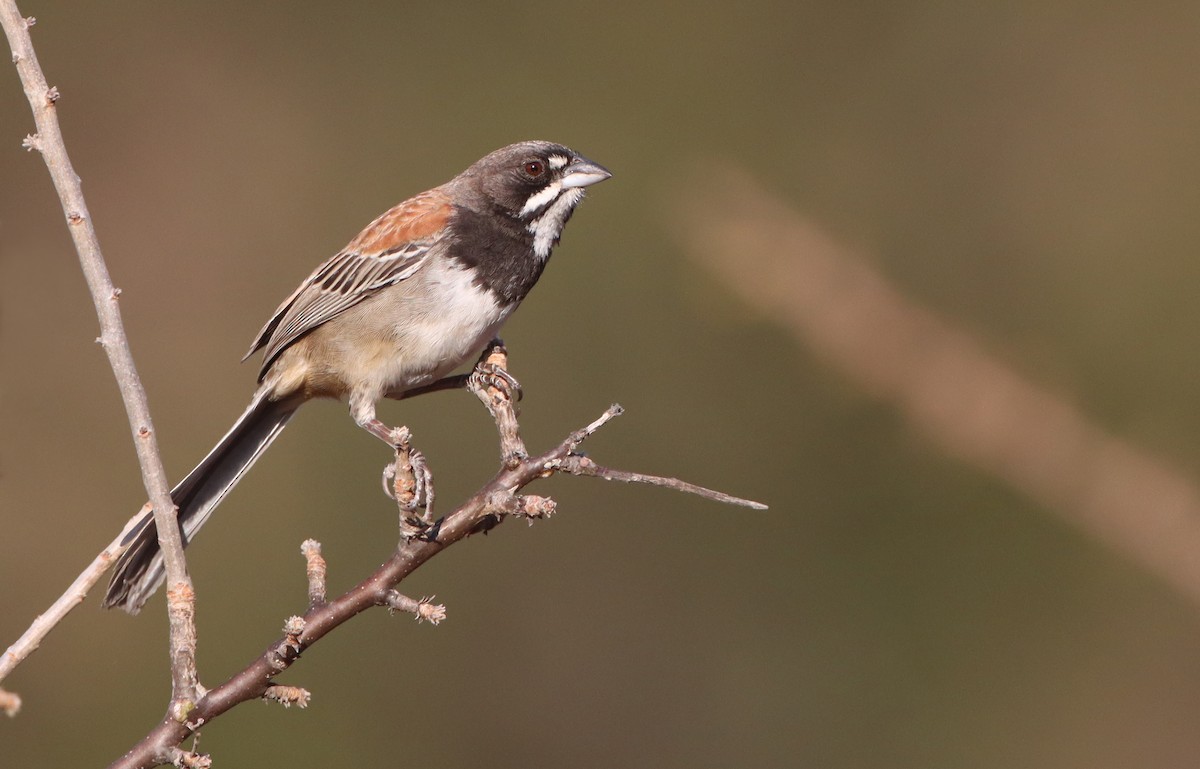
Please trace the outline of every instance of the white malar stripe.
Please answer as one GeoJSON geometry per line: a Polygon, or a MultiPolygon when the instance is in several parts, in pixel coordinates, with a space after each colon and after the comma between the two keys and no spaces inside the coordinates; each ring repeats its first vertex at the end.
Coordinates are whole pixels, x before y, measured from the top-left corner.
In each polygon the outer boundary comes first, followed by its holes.
{"type": "Polygon", "coordinates": [[[523,217],[540,209],[551,204],[560,193],[562,189],[562,182],[559,180],[552,182],[545,188],[529,198],[521,211],[519,215],[523,217]]]}
{"type": "Polygon", "coordinates": [[[553,247],[560,235],[566,220],[574,208],[584,197],[585,192],[584,188],[574,188],[565,191],[542,215],[532,221],[527,229],[534,237],[533,248],[537,257],[543,260],[548,258],[553,247]]]}

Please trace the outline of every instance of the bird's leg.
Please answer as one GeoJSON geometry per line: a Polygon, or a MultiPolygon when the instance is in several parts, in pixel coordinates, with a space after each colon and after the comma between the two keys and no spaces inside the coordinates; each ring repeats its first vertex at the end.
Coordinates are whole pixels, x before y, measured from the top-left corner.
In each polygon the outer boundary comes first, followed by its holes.
{"type": "Polygon", "coordinates": [[[405,541],[421,535],[429,529],[433,520],[433,504],[435,496],[432,473],[422,452],[411,446],[411,430],[404,426],[393,428],[376,419],[373,400],[351,396],[351,414],[358,425],[391,446],[396,458],[384,468],[382,478],[385,494],[397,502],[400,514],[399,523],[401,536],[405,541]]]}
{"type": "Polygon", "coordinates": [[[396,450],[405,439],[406,427],[390,427],[376,417],[374,401],[368,398],[351,395],[349,404],[351,415],[356,424],[396,450]]]}
{"type": "Polygon", "coordinates": [[[466,387],[469,375],[464,374],[446,377],[426,385],[419,387],[385,393],[385,397],[392,400],[405,400],[420,395],[452,389],[462,389],[466,387]]]}

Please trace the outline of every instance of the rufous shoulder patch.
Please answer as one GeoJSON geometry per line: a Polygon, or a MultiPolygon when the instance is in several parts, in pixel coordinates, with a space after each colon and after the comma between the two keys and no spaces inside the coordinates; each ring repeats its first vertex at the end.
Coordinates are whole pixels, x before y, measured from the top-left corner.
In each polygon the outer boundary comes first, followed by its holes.
{"type": "Polygon", "coordinates": [[[401,203],[379,216],[346,246],[345,251],[363,254],[376,254],[390,252],[403,248],[405,244],[434,238],[439,231],[445,227],[453,210],[451,200],[445,193],[435,189],[417,195],[401,203]]]}

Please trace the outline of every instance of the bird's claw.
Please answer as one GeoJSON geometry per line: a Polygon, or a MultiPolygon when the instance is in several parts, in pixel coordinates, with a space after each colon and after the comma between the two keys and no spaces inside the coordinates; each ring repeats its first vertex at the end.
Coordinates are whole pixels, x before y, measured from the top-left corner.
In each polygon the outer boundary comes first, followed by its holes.
{"type": "Polygon", "coordinates": [[[492,363],[482,361],[476,365],[468,380],[468,387],[478,395],[484,393],[489,389],[494,389],[499,391],[516,403],[523,399],[523,389],[519,381],[508,371],[492,363]]]}

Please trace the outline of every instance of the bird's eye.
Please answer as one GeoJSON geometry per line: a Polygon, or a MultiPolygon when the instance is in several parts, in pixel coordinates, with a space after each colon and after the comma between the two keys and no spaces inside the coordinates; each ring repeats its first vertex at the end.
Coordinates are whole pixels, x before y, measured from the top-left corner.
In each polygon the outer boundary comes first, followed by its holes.
{"type": "Polygon", "coordinates": [[[541,161],[535,160],[525,162],[523,169],[530,177],[536,178],[542,176],[545,172],[545,166],[541,161]]]}

